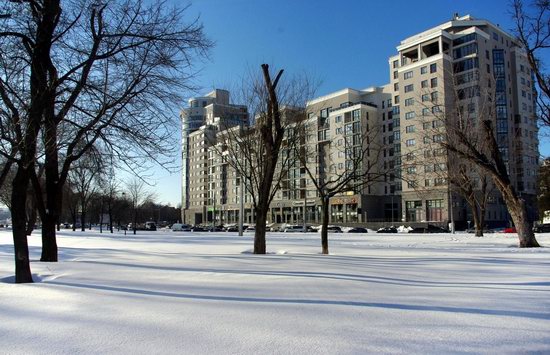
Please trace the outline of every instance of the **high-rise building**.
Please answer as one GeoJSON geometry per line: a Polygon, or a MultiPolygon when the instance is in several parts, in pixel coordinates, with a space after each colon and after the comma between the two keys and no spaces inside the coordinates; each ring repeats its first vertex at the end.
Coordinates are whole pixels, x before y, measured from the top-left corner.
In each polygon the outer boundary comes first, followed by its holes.
{"type": "MultiPolygon", "coordinates": [[[[438,143],[445,139],[449,127],[442,118],[457,112],[472,120],[477,120],[489,104],[499,149],[515,188],[528,201],[535,199],[538,164],[538,135],[534,81],[524,50],[512,36],[488,21],[455,15],[450,21],[403,40],[397,47],[397,54],[389,58],[390,81],[387,85],[360,90],[347,88],[309,101],[307,105],[307,126],[314,127],[314,134],[307,134],[306,143],[314,145],[318,155],[310,162],[317,178],[321,180],[350,167],[349,155],[369,144],[379,147],[376,155],[369,156],[362,165],[374,166],[373,175],[379,175],[375,183],[352,189],[330,199],[330,223],[341,224],[367,223],[434,224],[445,226],[452,220],[463,227],[473,220],[468,206],[462,197],[451,188],[448,178],[449,165],[454,164],[448,151],[438,143]],[[365,132],[377,132],[365,140],[365,132]]],[[[233,223],[238,221],[238,176],[209,149],[209,144],[231,124],[219,125],[222,120],[236,125],[247,119],[246,107],[229,105],[229,92],[217,90],[205,97],[191,99],[188,109],[182,111],[183,133],[183,208],[187,223],[218,221],[233,223]]],[[[302,222],[321,223],[321,200],[303,166],[297,163],[279,183],[279,188],[270,207],[268,222],[297,224],[302,222]]],[[[488,198],[486,221],[489,226],[506,226],[509,220],[507,209],[495,188],[488,198]]],[[[250,200],[245,197],[245,221],[253,221],[250,200]]],[[[535,203],[527,204],[532,206],[531,217],[536,215],[535,203]]]]}
{"type": "MultiPolygon", "coordinates": [[[[528,200],[534,199],[535,195],[538,154],[538,131],[536,123],[534,79],[527,63],[525,52],[513,37],[488,21],[475,19],[469,15],[461,17],[454,15],[453,20],[403,40],[397,48],[398,54],[389,59],[391,85],[393,89],[394,127],[400,127],[394,150],[400,152],[399,159],[403,162],[402,217],[403,222],[435,222],[451,220],[451,210],[454,220],[463,221],[472,220],[461,198],[450,191],[448,182],[437,170],[446,169],[448,154],[444,149],[433,149],[434,143],[443,138],[445,129],[441,117],[456,110],[467,113],[469,118],[475,120],[489,101],[483,98],[490,91],[496,136],[500,152],[507,166],[510,177],[517,190],[528,200]],[[433,129],[442,126],[439,134],[433,129]]],[[[497,192],[489,200],[487,220],[490,224],[504,224],[508,219],[506,208],[497,192]]]]}
{"type": "Polygon", "coordinates": [[[180,116],[182,121],[182,219],[183,223],[199,224],[205,221],[207,198],[208,173],[207,168],[207,150],[210,143],[209,137],[214,136],[219,127],[225,128],[248,123],[247,106],[231,104],[229,91],[216,89],[203,97],[196,97],[189,99],[187,108],[181,110],[180,116]]]}

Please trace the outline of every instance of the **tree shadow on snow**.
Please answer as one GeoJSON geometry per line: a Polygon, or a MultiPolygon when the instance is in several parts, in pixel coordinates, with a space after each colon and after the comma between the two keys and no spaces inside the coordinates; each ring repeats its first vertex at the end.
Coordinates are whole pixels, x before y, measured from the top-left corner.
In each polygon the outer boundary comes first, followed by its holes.
{"type": "Polygon", "coordinates": [[[94,285],[82,284],[58,281],[49,281],[48,284],[53,284],[61,286],[79,288],[98,290],[122,293],[135,294],[159,297],[164,297],[193,300],[208,301],[242,302],[261,303],[269,303],[303,305],[331,305],[351,307],[359,307],[380,308],[413,311],[420,311],[470,314],[527,318],[549,320],[550,314],[521,311],[462,307],[436,306],[414,305],[394,303],[368,302],[309,299],[260,298],[258,297],[244,297],[213,295],[187,294],[161,291],[134,289],[130,288],[101,285],[94,285]]]}

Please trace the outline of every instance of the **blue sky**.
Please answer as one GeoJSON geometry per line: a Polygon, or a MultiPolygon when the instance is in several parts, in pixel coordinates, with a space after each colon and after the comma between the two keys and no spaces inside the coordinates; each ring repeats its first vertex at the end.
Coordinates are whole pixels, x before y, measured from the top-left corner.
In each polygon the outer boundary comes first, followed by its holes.
{"type": "MultiPolygon", "coordinates": [[[[283,68],[288,74],[305,73],[322,82],[316,94],[320,96],[347,87],[360,89],[375,85],[382,85],[389,82],[388,57],[396,53],[395,48],[401,40],[449,20],[454,13],[469,14],[477,18],[483,18],[500,25],[504,30],[511,30],[513,26],[508,1],[463,0],[413,1],[393,1],[263,0],[196,0],[187,11],[191,15],[199,15],[207,35],[215,44],[208,61],[197,66],[200,71],[195,83],[204,89],[198,93],[204,93],[215,87],[224,88],[235,87],[250,70],[259,70],[260,63],[268,63],[277,68],[283,68]]],[[[180,201],[180,173],[170,174],[160,170],[155,174],[158,180],[155,189],[160,200],[177,205],[180,201]]],[[[541,154],[550,156],[550,148],[541,138],[541,154]]]]}

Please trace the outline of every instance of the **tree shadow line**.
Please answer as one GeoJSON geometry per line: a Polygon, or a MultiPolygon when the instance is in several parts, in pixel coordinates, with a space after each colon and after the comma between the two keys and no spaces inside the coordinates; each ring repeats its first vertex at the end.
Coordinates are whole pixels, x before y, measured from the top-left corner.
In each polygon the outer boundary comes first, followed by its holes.
{"type": "Polygon", "coordinates": [[[271,298],[212,295],[191,294],[162,291],[147,290],[101,285],[95,285],[83,284],[59,281],[55,280],[46,282],[50,284],[67,287],[89,289],[131,294],[136,294],[149,296],[206,301],[265,303],[304,305],[331,305],[353,307],[382,308],[387,309],[415,311],[424,311],[483,315],[528,318],[546,320],[550,320],[550,314],[521,311],[464,307],[435,306],[374,302],[348,301],[313,299],[271,298]]]}

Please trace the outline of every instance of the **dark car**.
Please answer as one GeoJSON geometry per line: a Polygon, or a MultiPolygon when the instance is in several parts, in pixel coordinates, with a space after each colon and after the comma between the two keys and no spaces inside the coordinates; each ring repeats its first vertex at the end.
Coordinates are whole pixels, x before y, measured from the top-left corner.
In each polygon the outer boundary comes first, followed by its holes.
{"type": "Polygon", "coordinates": [[[191,228],[191,232],[205,232],[208,230],[200,226],[195,226],[191,228]]]}
{"type": "Polygon", "coordinates": [[[225,229],[226,232],[237,232],[239,231],[239,227],[237,226],[227,226],[225,229]]]}
{"type": "Polygon", "coordinates": [[[441,227],[433,225],[429,225],[425,227],[417,227],[408,232],[410,233],[448,233],[449,231],[441,227]]]}
{"type": "Polygon", "coordinates": [[[546,223],[547,224],[540,224],[534,227],[533,230],[534,232],[539,233],[546,233],[550,232],[550,224],[546,223]]]}
{"type": "Polygon", "coordinates": [[[342,233],[342,229],[338,226],[328,226],[327,229],[328,232],[331,233],[342,233]]]}
{"type": "Polygon", "coordinates": [[[348,233],[368,233],[368,230],[366,228],[360,227],[355,227],[348,230],[348,233]]]}
{"type": "Polygon", "coordinates": [[[396,228],[392,226],[390,227],[383,227],[379,229],[378,229],[376,233],[396,233],[398,232],[396,228]]]}

